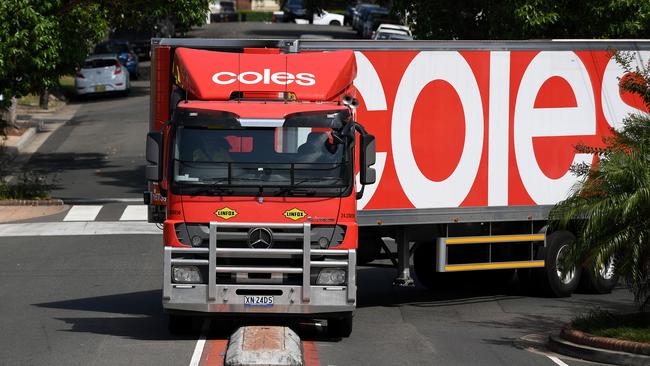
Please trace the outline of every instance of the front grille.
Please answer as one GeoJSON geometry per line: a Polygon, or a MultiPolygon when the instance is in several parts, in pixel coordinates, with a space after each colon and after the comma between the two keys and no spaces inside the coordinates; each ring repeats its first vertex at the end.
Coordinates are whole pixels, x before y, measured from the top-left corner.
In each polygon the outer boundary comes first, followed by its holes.
{"type": "MultiPolygon", "coordinates": [[[[343,240],[345,236],[345,226],[335,225],[312,225],[310,235],[312,249],[320,249],[333,248],[339,245],[343,240]]],[[[249,231],[254,228],[220,228],[217,234],[217,238],[218,246],[224,248],[249,248],[249,231]]],[[[201,238],[201,243],[200,247],[208,247],[209,243],[209,228],[208,224],[201,224],[191,223],[189,224],[181,223],[175,225],[175,232],[180,243],[187,245],[192,245],[192,238],[197,237],[201,238]]],[[[302,248],[303,242],[303,235],[301,229],[268,229],[272,232],[273,238],[272,248],[281,249],[291,249],[302,248]]]]}
{"type": "MultiPolygon", "coordinates": [[[[217,230],[217,248],[250,249],[249,242],[249,232],[256,228],[264,228],[271,232],[273,239],[271,249],[303,249],[304,233],[302,227],[290,228],[267,228],[263,226],[247,227],[229,227],[224,225],[217,230]]],[[[279,274],[266,273],[216,273],[216,284],[229,284],[244,283],[263,284],[272,283],[286,285],[300,285],[302,281],[302,275],[289,273],[279,274]]],[[[302,267],[302,255],[288,255],[281,257],[266,257],[263,253],[261,257],[249,258],[225,257],[217,255],[216,262],[217,266],[254,267],[258,268],[271,267],[285,267],[298,268],[302,267]]],[[[175,231],[179,241],[183,244],[190,245],[194,242],[193,238],[198,236],[201,240],[201,245],[193,247],[208,249],[209,245],[209,224],[180,223],[175,225],[175,231]]],[[[326,249],[319,240],[326,237],[328,242],[332,241],[337,246],[343,241],[345,233],[345,226],[323,225],[319,225],[310,227],[311,249],[326,249]]],[[[208,261],[208,252],[202,253],[188,253],[173,255],[177,259],[200,260],[208,261]]],[[[316,284],[318,270],[314,270],[310,275],[310,281],[312,285],[316,284]]],[[[208,267],[201,266],[200,270],[204,279],[208,279],[208,267]]],[[[312,260],[322,260],[325,258],[313,255],[312,260]]]]}

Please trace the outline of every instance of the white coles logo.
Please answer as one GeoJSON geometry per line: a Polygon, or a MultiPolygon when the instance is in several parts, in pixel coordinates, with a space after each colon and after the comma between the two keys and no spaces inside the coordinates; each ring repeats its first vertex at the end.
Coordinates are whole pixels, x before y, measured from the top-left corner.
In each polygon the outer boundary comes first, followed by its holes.
{"type": "Polygon", "coordinates": [[[315,74],[307,73],[299,73],[295,75],[287,72],[281,72],[271,73],[271,69],[264,69],[262,73],[251,71],[243,72],[238,75],[234,72],[224,71],[216,73],[212,76],[212,79],[216,84],[225,85],[231,84],[239,80],[240,83],[249,85],[262,83],[268,85],[272,83],[274,84],[285,85],[292,84],[294,81],[297,85],[306,86],[316,85],[315,74]]]}

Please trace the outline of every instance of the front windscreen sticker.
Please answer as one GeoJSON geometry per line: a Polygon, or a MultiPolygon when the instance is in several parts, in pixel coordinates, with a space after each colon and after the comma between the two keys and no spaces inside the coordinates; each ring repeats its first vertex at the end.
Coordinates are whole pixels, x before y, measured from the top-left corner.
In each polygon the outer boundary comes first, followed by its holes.
{"type": "Polygon", "coordinates": [[[215,211],[214,214],[219,217],[226,220],[236,216],[238,212],[230,208],[226,207],[223,208],[215,211]]]}
{"type": "Polygon", "coordinates": [[[295,208],[283,212],[285,217],[295,221],[303,218],[307,215],[305,211],[295,208]]]}

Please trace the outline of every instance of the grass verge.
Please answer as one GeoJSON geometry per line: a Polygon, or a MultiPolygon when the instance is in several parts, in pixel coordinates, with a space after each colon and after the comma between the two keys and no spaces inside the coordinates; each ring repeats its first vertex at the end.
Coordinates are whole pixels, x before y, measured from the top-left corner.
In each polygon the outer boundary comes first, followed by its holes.
{"type": "Polygon", "coordinates": [[[650,343],[650,312],[627,314],[615,314],[604,311],[595,311],[583,316],[578,317],[572,321],[572,328],[598,336],[613,338],[632,341],[646,343],[650,343]]]}
{"type": "Polygon", "coordinates": [[[241,21],[254,22],[270,22],[272,19],[273,12],[267,12],[247,10],[239,10],[240,16],[241,21]]]}

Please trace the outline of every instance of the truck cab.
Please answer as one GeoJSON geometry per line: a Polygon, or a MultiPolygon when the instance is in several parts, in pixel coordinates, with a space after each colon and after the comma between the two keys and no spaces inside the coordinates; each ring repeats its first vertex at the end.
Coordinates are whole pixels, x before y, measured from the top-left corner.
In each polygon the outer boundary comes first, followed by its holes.
{"type": "MultiPolygon", "coordinates": [[[[352,312],[356,303],[356,256],[357,240],[356,201],[361,195],[355,181],[355,171],[359,171],[361,185],[374,183],[374,138],[354,119],[356,100],[348,94],[355,72],[352,52],[335,55],[342,65],[339,75],[329,72],[329,82],[320,80],[318,72],[293,72],[287,68],[288,61],[301,61],[299,55],[269,54],[236,54],[180,48],[174,51],[174,81],[168,96],[170,107],[169,119],[156,131],[150,132],[147,141],[147,179],[159,185],[161,195],[165,197],[165,215],[163,223],[164,258],[163,307],[170,315],[170,330],[180,329],[188,322],[187,315],[217,314],[232,317],[251,315],[286,316],[327,319],[331,331],[340,336],[350,335],[352,325],[352,312]],[[202,82],[206,57],[214,61],[208,84],[202,82]],[[235,73],[245,63],[250,71],[235,73]],[[276,60],[281,72],[272,65],[276,60]]],[[[301,62],[295,62],[297,69],[305,65],[301,62]]]]}

